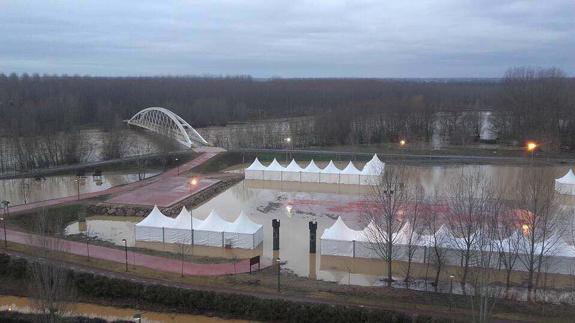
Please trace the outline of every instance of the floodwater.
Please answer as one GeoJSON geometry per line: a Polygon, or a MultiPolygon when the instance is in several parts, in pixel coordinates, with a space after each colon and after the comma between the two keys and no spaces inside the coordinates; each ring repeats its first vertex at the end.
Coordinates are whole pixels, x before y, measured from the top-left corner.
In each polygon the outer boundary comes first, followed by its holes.
{"type": "MultiPolygon", "coordinates": [[[[114,307],[83,303],[74,303],[69,305],[66,316],[80,316],[104,319],[109,321],[120,320],[132,321],[135,314],[141,314],[141,322],[167,322],[184,323],[191,322],[206,323],[229,322],[238,323],[250,321],[238,320],[224,319],[199,315],[195,315],[155,312],[143,311],[134,309],[114,307]]],[[[24,313],[34,313],[34,306],[31,299],[23,297],[7,296],[0,296],[0,311],[16,311],[24,313]]]]}
{"type": "MultiPolygon", "coordinates": [[[[309,277],[346,284],[365,285],[380,285],[384,266],[369,261],[355,262],[352,266],[348,262],[320,255],[320,238],[325,229],[331,226],[340,215],[351,229],[362,229],[366,222],[362,215],[362,205],[369,188],[365,186],[280,182],[244,180],[193,210],[193,216],[202,219],[206,218],[212,209],[216,209],[219,214],[228,221],[233,221],[242,210],[255,222],[264,226],[264,241],[260,252],[265,258],[279,257],[285,264],[284,268],[300,276],[309,277]],[[272,250],[272,219],[280,219],[280,251],[276,255],[272,250]],[[317,254],[309,255],[309,221],[317,221],[317,254]]],[[[482,165],[478,166],[408,166],[410,180],[421,184],[427,195],[433,196],[438,189],[443,189],[455,178],[465,172],[469,172],[479,166],[487,178],[499,181],[514,181],[521,171],[521,166],[482,165]]],[[[87,220],[88,233],[121,245],[121,239],[127,237],[129,245],[134,245],[134,222],[87,220]]],[[[556,177],[564,175],[568,166],[552,166],[556,177]]],[[[227,249],[218,248],[218,254],[231,257],[237,254],[227,249]]],[[[571,205],[574,201],[567,200],[571,205]]]]}
{"type": "MultiPolygon", "coordinates": [[[[24,178],[0,180],[0,200],[9,200],[11,206],[27,203],[77,195],[79,190],[80,194],[100,191],[105,190],[111,187],[138,181],[138,173],[123,174],[110,172],[112,173],[104,173],[101,177],[97,178],[90,176],[80,179],[80,183],[76,182],[76,175],[67,175],[51,176],[36,180],[32,178],[24,178]]],[[[159,173],[158,171],[151,171],[145,175],[149,177],[159,173]]]]}

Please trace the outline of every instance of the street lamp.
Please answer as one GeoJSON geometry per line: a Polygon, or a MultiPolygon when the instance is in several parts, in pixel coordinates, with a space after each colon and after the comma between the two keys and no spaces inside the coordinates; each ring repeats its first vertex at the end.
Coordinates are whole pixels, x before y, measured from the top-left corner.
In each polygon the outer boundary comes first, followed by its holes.
{"type": "Polygon", "coordinates": [[[77,200],[80,200],[80,178],[81,178],[80,176],[76,176],[76,179],[74,181],[76,182],[77,186],[77,200]]]}
{"type": "Polygon", "coordinates": [[[280,279],[281,265],[281,261],[279,257],[276,259],[277,267],[277,288],[278,294],[280,291],[280,279]]]}
{"type": "Polygon", "coordinates": [[[403,147],[407,144],[407,141],[404,139],[402,139],[399,141],[400,147],[404,148],[403,147]]]}
{"type": "MultiPolygon", "coordinates": [[[[194,238],[193,225],[193,207],[194,206],[190,205],[190,222],[191,236],[190,245],[193,245],[194,238]]],[[[190,194],[193,190],[193,186],[194,187],[198,184],[198,180],[196,177],[192,177],[189,183],[190,185],[190,194]]]]}
{"type": "Polygon", "coordinates": [[[125,256],[125,271],[128,272],[128,256],[127,241],[126,239],[122,239],[123,244],[124,242],[125,256]]]}
{"type": "Polygon", "coordinates": [[[179,165],[178,160],[180,159],[176,158],[175,159],[177,166],[177,174],[178,176],[180,172],[179,171],[179,165]]]}
{"type": "Polygon", "coordinates": [[[287,141],[286,152],[286,164],[288,161],[288,149],[290,148],[291,138],[292,137],[288,137],[286,138],[285,139],[286,143],[287,141]]]}
{"type": "Polygon", "coordinates": [[[534,158],[534,152],[538,147],[537,143],[530,141],[531,142],[527,142],[526,149],[527,147],[527,151],[531,152],[532,161],[534,158]]]}
{"type": "Polygon", "coordinates": [[[452,296],[453,288],[453,280],[455,277],[454,275],[450,275],[449,277],[450,279],[450,293],[449,291],[450,299],[450,313],[452,310],[453,300],[452,296]]]}
{"type": "Polygon", "coordinates": [[[6,224],[6,220],[3,216],[2,218],[1,216],[0,221],[4,222],[3,223],[4,239],[4,246],[6,250],[8,248],[7,243],[7,237],[6,224]]]}

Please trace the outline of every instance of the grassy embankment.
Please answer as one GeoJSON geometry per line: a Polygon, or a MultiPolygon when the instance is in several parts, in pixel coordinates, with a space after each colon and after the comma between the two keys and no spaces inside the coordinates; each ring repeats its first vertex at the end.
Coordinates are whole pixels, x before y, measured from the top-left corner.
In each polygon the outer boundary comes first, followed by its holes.
{"type": "MultiPolygon", "coordinates": [[[[283,271],[281,277],[282,297],[329,303],[365,306],[411,313],[420,313],[430,315],[434,313],[439,316],[471,317],[470,296],[455,295],[451,298],[447,295],[427,292],[377,287],[344,286],[333,283],[302,278],[283,271]]],[[[141,267],[129,265],[130,274],[136,277],[179,284],[190,287],[215,291],[236,292],[265,296],[277,296],[277,273],[274,268],[269,268],[253,274],[242,274],[230,276],[202,277],[186,276],[182,277],[178,274],[158,272],[141,267]]],[[[494,318],[500,320],[510,320],[552,322],[569,322],[574,307],[565,305],[531,304],[503,300],[499,300],[493,312],[494,318]]],[[[124,273],[124,264],[65,254],[56,254],[60,261],[71,265],[86,266],[108,272],[124,273]]],[[[80,299],[83,301],[132,307],[138,305],[138,301],[130,299],[113,300],[91,299],[80,299]]],[[[10,243],[9,250],[31,256],[38,256],[37,250],[26,246],[10,243]]],[[[22,289],[15,286],[4,285],[4,292],[13,292],[22,296],[22,289]]]]}

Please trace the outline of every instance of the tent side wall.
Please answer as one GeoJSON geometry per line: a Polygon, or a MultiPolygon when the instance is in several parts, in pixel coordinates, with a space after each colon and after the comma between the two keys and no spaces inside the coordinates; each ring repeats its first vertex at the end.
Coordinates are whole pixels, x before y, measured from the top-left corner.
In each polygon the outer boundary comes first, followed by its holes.
{"type": "Polygon", "coordinates": [[[136,226],[135,233],[135,240],[138,241],[143,241],[162,242],[164,238],[164,233],[162,228],[160,227],[138,226],[136,226]]]}
{"type": "Polygon", "coordinates": [[[279,181],[283,180],[283,171],[275,171],[265,170],[263,176],[263,180],[268,180],[279,181]]]}
{"type": "Polygon", "coordinates": [[[264,179],[264,175],[265,171],[263,170],[245,170],[245,178],[248,179],[260,180],[264,179]]]}
{"type": "Polygon", "coordinates": [[[197,245],[208,246],[219,247],[223,247],[224,242],[223,233],[219,232],[203,230],[194,230],[194,244],[197,245]]]}
{"type": "Polygon", "coordinates": [[[301,180],[302,182],[319,183],[320,181],[320,173],[308,172],[302,172],[301,176],[301,180]]]}
{"type": "Polygon", "coordinates": [[[320,182],[323,183],[335,184],[339,183],[340,175],[341,174],[335,173],[320,173],[320,182]]]}
{"type": "Polygon", "coordinates": [[[353,257],[354,253],[354,245],[353,241],[346,241],[326,239],[320,239],[320,254],[325,255],[342,256],[353,257]]]}
{"type": "Polygon", "coordinates": [[[570,195],[575,195],[575,185],[572,184],[562,183],[555,181],[555,190],[561,194],[570,195]]]}
{"type": "Polygon", "coordinates": [[[175,243],[190,244],[191,242],[192,235],[192,231],[189,229],[165,228],[164,232],[165,238],[165,242],[168,243],[175,243]]]}
{"type": "Polygon", "coordinates": [[[301,182],[302,171],[284,171],[283,174],[283,181],[301,182]]]}

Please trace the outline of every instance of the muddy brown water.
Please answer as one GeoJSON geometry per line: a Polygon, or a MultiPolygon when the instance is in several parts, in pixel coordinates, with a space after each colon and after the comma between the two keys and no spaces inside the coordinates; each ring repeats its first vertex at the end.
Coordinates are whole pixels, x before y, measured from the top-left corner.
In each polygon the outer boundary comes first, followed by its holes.
{"type": "MultiPolygon", "coordinates": [[[[120,320],[133,320],[134,313],[140,314],[142,319],[141,322],[164,322],[185,323],[189,322],[206,323],[215,323],[219,322],[238,323],[251,322],[244,320],[236,320],[205,316],[147,311],[143,311],[127,308],[123,308],[84,303],[73,303],[68,306],[66,316],[81,316],[93,318],[101,318],[109,321],[120,320]]],[[[26,313],[35,313],[34,305],[31,299],[23,297],[7,296],[0,296],[0,311],[11,310],[26,313]]]]}

